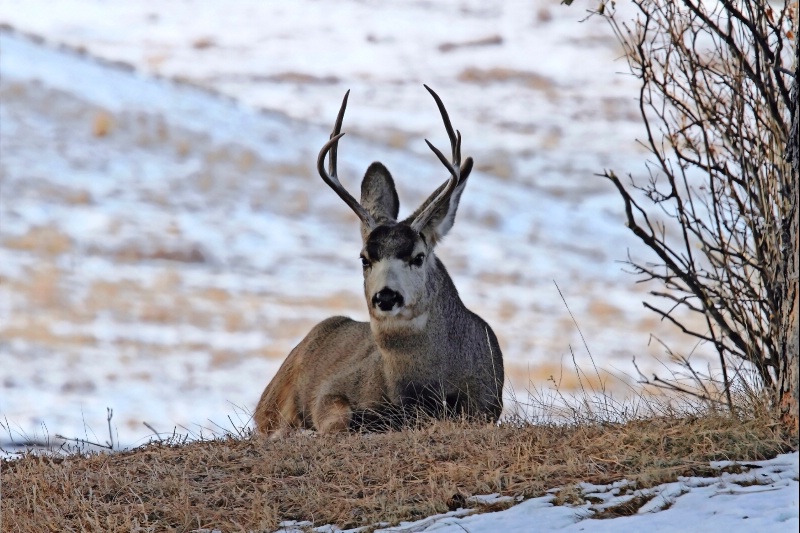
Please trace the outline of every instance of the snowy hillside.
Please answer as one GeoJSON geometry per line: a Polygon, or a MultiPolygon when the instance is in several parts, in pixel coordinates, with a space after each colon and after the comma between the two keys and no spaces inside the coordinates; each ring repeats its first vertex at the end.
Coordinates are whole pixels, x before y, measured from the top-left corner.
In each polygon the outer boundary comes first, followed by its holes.
{"type": "Polygon", "coordinates": [[[0,139],[2,190],[0,201],[0,410],[16,440],[105,434],[106,407],[113,408],[117,441],[129,446],[146,440],[151,430],[170,431],[177,425],[198,433],[247,422],[249,411],[286,354],[314,323],[334,313],[365,319],[358,254],[360,246],[356,218],[316,176],[313,165],[346,88],[352,90],[340,155],[340,173],[352,191],[369,162],[381,159],[397,178],[402,213],[410,213],[446,176],[422,138],[445,145],[440,118],[422,83],[430,83],[442,97],[464,138],[464,154],[476,156],[478,170],[463,198],[454,230],[438,250],[467,305],[493,325],[505,354],[508,394],[524,399],[528,387],[577,389],[571,351],[582,369],[593,368],[579,334],[553,282],[561,288],[611,392],[626,395],[633,355],[644,370],[663,370],[652,356],[662,352],[648,337],[653,332],[679,352],[703,359],[703,351],[641,309],[645,290],[618,264],[636,244],[626,233],[611,186],[593,175],[604,168],[640,170],[643,156],[633,143],[638,130],[632,88],[604,24],[554,2],[446,3],[311,2],[275,3],[153,2],[4,1],[0,6],[0,22],[44,39],[45,44],[8,30],[0,32],[0,139]]]}

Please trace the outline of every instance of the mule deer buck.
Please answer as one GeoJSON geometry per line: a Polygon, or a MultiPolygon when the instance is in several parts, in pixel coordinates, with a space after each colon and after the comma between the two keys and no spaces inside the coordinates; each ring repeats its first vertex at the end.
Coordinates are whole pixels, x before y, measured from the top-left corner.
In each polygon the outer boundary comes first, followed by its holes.
{"type": "Polygon", "coordinates": [[[437,94],[425,85],[438,106],[451,143],[452,162],[428,141],[425,141],[448,170],[451,176],[407,219],[397,222],[399,202],[393,179],[382,163],[374,162],[368,168],[362,182],[360,203],[344,189],[337,176],[337,149],[349,93],[345,94],[332,134],[319,153],[317,167],[322,178],[360,218],[363,246],[360,257],[363,269],[365,295],[371,321],[362,323],[340,315],[325,320],[319,324],[293,349],[263,393],[253,416],[258,430],[277,438],[293,428],[314,429],[321,433],[365,429],[391,429],[410,423],[412,416],[451,417],[496,421],[502,412],[503,360],[496,336],[486,322],[465,307],[450,276],[433,250],[451,228],[474,161],[469,157],[461,163],[461,134],[452,128],[446,109],[437,94]],[[325,171],[325,159],[329,154],[329,166],[325,171]]]}

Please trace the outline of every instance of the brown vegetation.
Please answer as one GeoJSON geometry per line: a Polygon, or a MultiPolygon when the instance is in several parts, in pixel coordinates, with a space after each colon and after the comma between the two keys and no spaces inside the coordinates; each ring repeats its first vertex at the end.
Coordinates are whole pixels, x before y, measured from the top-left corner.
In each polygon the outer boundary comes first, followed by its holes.
{"type": "MultiPolygon", "coordinates": [[[[469,495],[495,493],[524,498],[541,496],[554,487],[574,488],[581,480],[601,485],[627,478],[633,488],[645,488],[676,479],[678,475],[709,475],[709,460],[759,460],[786,450],[789,444],[768,419],[739,420],[713,415],[683,418],[668,416],[619,424],[597,423],[538,425],[505,423],[497,427],[440,422],[422,429],[385,434],[299,435],[276,442],[247,435],[176,445],[172,439],[121,453],[59,456],[29,454],[17,460],[2,462],[3,491],[2,514],[5,531],[189,531],[199,528],[218,528],[224,531],[273,531],[282,520],[311,520],[316,526],[330,523],[350,527],[417,519],[458,507],[481,506],[468,500],[469,495]]],[[[573,489],[573,496],[556,498],[556,503],[582,503],[582,495],[573,489]]]]}
{"type": "Polygon", "coordinates": [[[654,254],[647,258],[629,257],[628,263],[641,281],[652,282],[651,295],[665,303],[659,306],[645,301],[645,307],[717,351],[721,377],[696,371],[684,355],[674,353],[687,380],[642,376],[648,384],[724,403],[732,410],[731,386],[740,382],[770,391],[774,405],[782,405],[786,426],[798,432],[797,361],[797,264],[798,176],[791,168],[789,148],[797,145],[796,108],[797,42],[797,1],[774,6],[757,0],[711,3],[694,0],[635,1],[636,20],[618,20],[613,3],[602,2],[598,13],[606,15],[626,57],[631,74],[640,81],[639,109],[648,133],[642,144],[651,152],[644,172],[623,182],[612,170],[604,173],[620,193],[627,227],[654,254]],[[705,322],[700,328],[686,322],[675,310],[698,314],[705,322]]]}

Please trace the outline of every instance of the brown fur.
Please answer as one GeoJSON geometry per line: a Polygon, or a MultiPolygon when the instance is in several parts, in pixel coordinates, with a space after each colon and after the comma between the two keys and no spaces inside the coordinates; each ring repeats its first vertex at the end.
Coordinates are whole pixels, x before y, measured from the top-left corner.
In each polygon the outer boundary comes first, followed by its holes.
{"type": "Polygon", "coordinates": [[[258,430],[271,435],[281,428],[302,428],[323,430],[321,421],[326,420],[325,429],[334,431],[347,429],[347,424],[333,424],[334,416],[326,412],[333,407],[341,419],[349,421],[349,410],[354,403],[365,409],[378,409],[384,400],[380,392],[385,388],[385,380],[380,369],[380,355],[371,339],[368,323],[359,323],[345,317],[338,316],[327,319],[313,328],[309,333],[291,352],[272,381],[263,392],[255,412],[254,419],[258,430]],[[359,393],[357,398],[350,399],[354,393],[359,393]]]}

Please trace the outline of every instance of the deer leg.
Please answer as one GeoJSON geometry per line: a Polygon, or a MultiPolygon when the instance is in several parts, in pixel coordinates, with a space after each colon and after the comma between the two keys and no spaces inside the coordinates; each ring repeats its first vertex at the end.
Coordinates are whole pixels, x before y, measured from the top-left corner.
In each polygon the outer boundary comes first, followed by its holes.
{"type": "Polygon", "coordinates": [[[351,417],[353,412],[348,401],[344,397],[337,395],[322,396],[317,403],[313,417],[314,425],[318,432],[323,434],[346,431],[349,429],[351,417]]]}
{"type": "Polygon", "coordinates": [[[350,422],[350,430],[358,432],[384,432],[392,430],[398,430],[402,428],[404,423],[404,412],[401,406],[392,405],[387,399],[384,402],[371,409],[361,409],[353,412],[350,422]]]}

